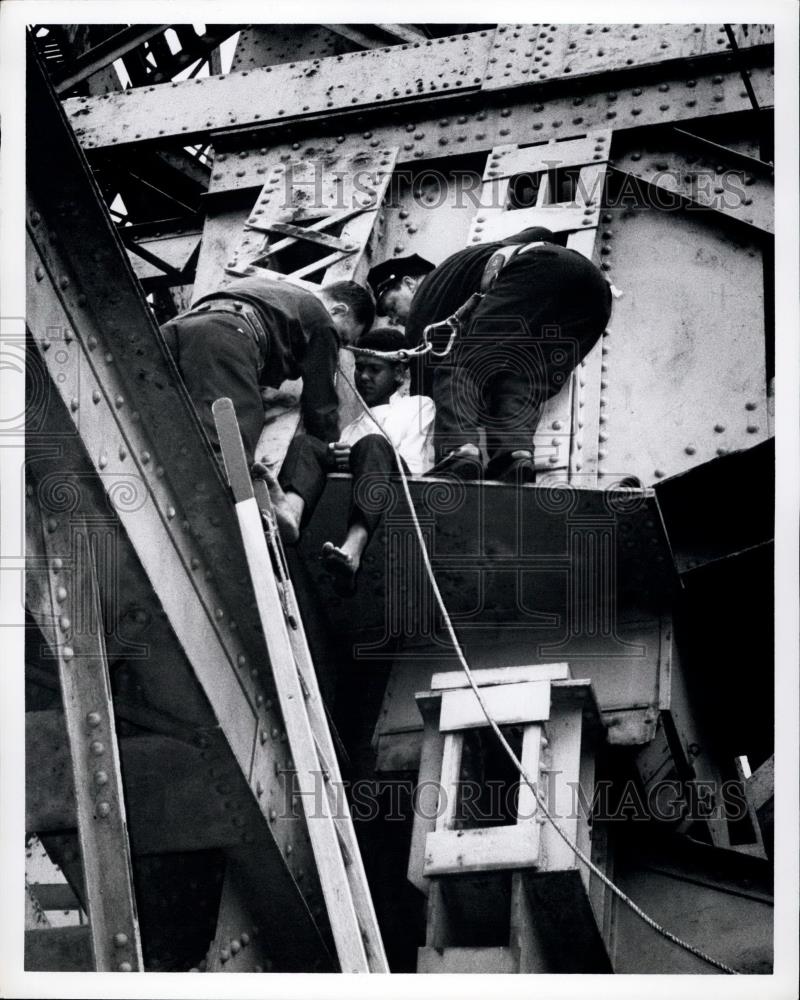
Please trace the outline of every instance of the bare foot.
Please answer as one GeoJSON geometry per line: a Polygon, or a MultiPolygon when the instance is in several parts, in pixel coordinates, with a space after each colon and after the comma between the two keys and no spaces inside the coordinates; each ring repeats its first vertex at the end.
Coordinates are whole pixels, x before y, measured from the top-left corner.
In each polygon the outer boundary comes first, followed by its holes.
{"type": "Polygon", "coordinates": [[[357,557],[344,551],[329,541],[324,543],[321,553],[321,559],[325,568],[333,577],[333,585],[336,592],[343,596],[351,596],[355,593],[356,585],[356,578],[359,567],[359,561],[357,557]]]}
{"type": "Polygon", "coordinates": [[[300,513],[296,510],[296,506],[282,489],[274,473],[265,465],[258,463],[252,471],[265,481],[275,513],[275,517],[282,540],[287,544],[295,544],[299,538],[300,513]]]}

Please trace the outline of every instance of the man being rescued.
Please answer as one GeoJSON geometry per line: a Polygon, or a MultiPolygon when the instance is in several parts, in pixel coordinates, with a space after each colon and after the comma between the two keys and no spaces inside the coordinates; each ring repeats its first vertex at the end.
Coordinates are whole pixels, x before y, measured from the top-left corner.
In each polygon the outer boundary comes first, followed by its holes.
{"type": "Polygon", "coordinates": [[[351,472],[353,477],[351,503],[344,540],[338,546],[327,540],[320,555],[340,594],[353,594],[362,555],[387,505],[386,489],[398,488],[397,450],[406,475],[423,475],[433,466],[432,434],[434,419],[434,404],[428,397],[404,395],[401,391],[409,369],[405,361],[381,358],[372,352],[400,352],[409,346],[401,330],[379,327],[362,336],[351,349],[355,355],[355,385],[364,403],[364,413],[345,426],[336,442],[326,443],[311,435],[297,435],[292,441],[277,479],[265,466],[256,465],[254,470],[266,480],[281,535],[286,544],[295,544],[312,515],[324,489],[328,472],[351,472]]]}
{"type": "Polygon", "coordinates": [[[612,292],[600,269],[577,251],[558,245],[551,230],[533,226],[501,241],[477,244],[456,252],[436,267],[416,255],[382,262],[370,271],[368,280],[374,290],[378,312],[403,325],[411,348],[429,341],[433,349],[418,356],[412,368],[412,391],[430,394],[436,406],[434,440],[437,464],[431,474],[446,473],[467,479],[489,478],[518,483],[534,482],[533,436],[545,401],[560,390],[603,332],[611,314],[612,292]],[[484,428],[488,466],[484,469],[480,447],[480,428],[484,428]]]}

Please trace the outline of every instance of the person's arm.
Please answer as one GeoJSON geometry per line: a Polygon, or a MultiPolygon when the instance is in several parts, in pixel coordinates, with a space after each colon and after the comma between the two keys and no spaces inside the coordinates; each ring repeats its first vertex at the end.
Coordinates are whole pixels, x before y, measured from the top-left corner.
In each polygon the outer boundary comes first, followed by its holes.
{"type": "Polygon", "coordinates": [[[334,380],[338,362],[338,339],[332,326],[320,326],[313,331],[302,366],[303,382],[301,409],[306,432],[326,442],[336,442],[339,436],[338,398],[334,380]]]}
{"type": "Polygon", "coordinates": [[[409,418],[395,444],[396,449],[404,459],[412,475],[422,475],[434,465],[434,456],[432,439],[435,416],[435,405],[430,398],[423,396],[410,396],[408,408],[409,418]],[[410,405],[415,400],[416,405],[410,405]]]}

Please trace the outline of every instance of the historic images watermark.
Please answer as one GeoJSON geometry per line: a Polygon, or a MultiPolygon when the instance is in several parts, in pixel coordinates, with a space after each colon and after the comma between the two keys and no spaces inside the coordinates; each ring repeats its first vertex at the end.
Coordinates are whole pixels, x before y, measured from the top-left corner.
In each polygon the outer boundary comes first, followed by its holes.
{"type": "MultiPolygon", "coordinates": [[[[349,812],[354,821],[365,822],[381,817],[385,821],[403,823],[415,818],[432,822],[449,813],[453,827],[474,827],[511,824],[545,816],[539,805],[519,808],[519,792],[524,782],[462,779],[447,787],[436,781],[399,778],[361,779],[350,782],[332,782],[324,771],[312,771],[314,790],[301,792],[294,769],[283,769],[279,771],[288,785],[288,816],[297,818],[305,814],[312,820],[330,814],[342,818],[349,812]],[[302,799],[312,797],[311,809],[302,799]],[[456,800],[454,809],[449,809],[453,795],[456,800]]],[[[747,817],[748,807],[741,782],[736,780],[683,782],[676,779],[659,780],[645,787],[632,780],[622,783],[599,779],[589,791],[574,780],[566,780],[562,771],[550,770],[545,781],[533,785],[554,821],[586,820],[608,822],[646,822],[653,820],[665,823],[705,822],[718,820],[737,821],[747,817]]]]}

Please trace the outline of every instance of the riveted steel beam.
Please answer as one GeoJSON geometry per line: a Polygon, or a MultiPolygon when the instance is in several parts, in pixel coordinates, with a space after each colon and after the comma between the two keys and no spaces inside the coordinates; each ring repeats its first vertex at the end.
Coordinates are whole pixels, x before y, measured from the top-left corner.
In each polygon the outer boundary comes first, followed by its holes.
{"type": "MultiPolygon", "coordinates": [[[[569,26],[563,29],[564,41],[561,57],[536,70],[536,26],[500,26],[496,32],[479,31],[323,58],[256,68],[218,77],[141,88],[93,99],[75,98],[64,105],[83,146],[93,148],[150,140],[163,141],[167,137],[190,139],[224,128],[263,127],[316,115],[335,116],[353,109],[425,101],[480,89],[490,94],[533,83],[537,99],[545,97],[553,82],[562,89],[585,89],[585,76],[614,78],[619,88],[637,71],[665,75],[675,68],[684,71],[688,53],[698,70],[705,64],[712,68],[731,59],[722,25],[721,46],[706,25],[695,35],[691,26],[649,26],[642,34],[642,45],[629,41],[629,26],[608,26],[616,55],[607,59],[588,53],[582,65],[572,53],[569,26]],[[695,41],[687,46],[674,33],[688,30],[695,41]],[[526,38],[515,39],[515,28],[527,31],[526,38]]],[[[741,51],[749,63],[761,59],[772,47],[754,33],[741,51]]]]}
{"type": "MultiPolygon", "coordinates": [[[[558,78],[575,78],[658,64],[673,60],[694,60],[729,51],[731,47],[723,24],[536,24],[498,25],[484,77],[484,89],[494,90],[558,78]]],[[[747,35],[741,34],[740,48],[772,43],[773,38],[772,25],[750,25],[754,30],[747,35]]]]}
{"type": "MultiPolygon", "coordinates": [[[[685,70],[658,80],[633,80],[618,90],[611,80],[598,81],[595,89],[587,93],[538,95],[534,89],[521,89],[505,96],[477,95],[432,116],[430,108],[401,108],[373,123],[367,118],[336,126],[341,133],[309,121],[308,130],[277,133],[269,146],[257,134],[216,136],[216,152],[207,198],[241,188],[261,187],[271,163],[318,162],[320,174],[324,173],[326,158],[367,147],[377,149],[398,144],[398,165],[491,150],[495,146],[515,142],[521,145],[575,138],[600,129],[627,130],[678,123],[687,128],[695,120],[750,111],[750,104],[737,72],[699,74],[685,70]]],[[[764,94],[772,95],[772,69],[765,66],[754,68],[752,78],[764,94]]]]}
{"type": "Polygon", "coordinates": [[[95,557],[86,521],[81,515],[45,516],[37,501],[29,500],[25,514],[37,523],[43,536],[48,568],[48,588],[29,610],[37,621],[54,627],[54,653],[57,660],[71,762],[76,815],[86,889],[94,966],[99,971],[135,971],[143,968],[140,933],[136,911],[116,730],[100,612],[95,557]]]}
{"type": "Polygon", "coordinates": [[[478,88],[490,40],[489,32],[478,32],[343,54],[330,59],[281,64],[222,76],[134,89],[96,102],[80,98],[65,103],[65,109],[83,146],[87,148],[180,136],[186,139],[220,128],[284,120],[362,105],[384,105],[391,101],[416,100],[478,88]]]}
{"type": "Polygon", "coordinates": [[[656,131],[614,157],[613,168],[626,172],[665,193],[664,208],[670,207],[670,196],[694,208],[706,209],[769,234],[774,233],[774,187],[771,166],[711,142],[690,142],[695,138],[680,129],[666,133],[656,131]]]}
{"type": "Polygon", "coordinates": [[[85,163],[34,56],[29,57],[28,99],[37,121],[28,131],[28,224],[29,326],[44,379],[46,421],[42,431],[62,440],[78,435],[83,466],[62,469],[68,481],[94,476],[152,584],[153,590],[205,693],[263,817],[262,836],[285,879],[280,888],[281,907],[291,916],[292,934],[298,953],[326,954],[309,911],[315,893],[298,884],[283,861],[285,844],[292,843],[296,858],[308,849],[305,824],[294,815],[286,779],[290,764],[262,635],[258,632],[254,600],[229,494],[163,341],[153,321],[85,163]],[[133,491],[135,501],[120,499],[121,483],[133,491]],[[56,180],[49,168],[59,162],[56,180]]]}

